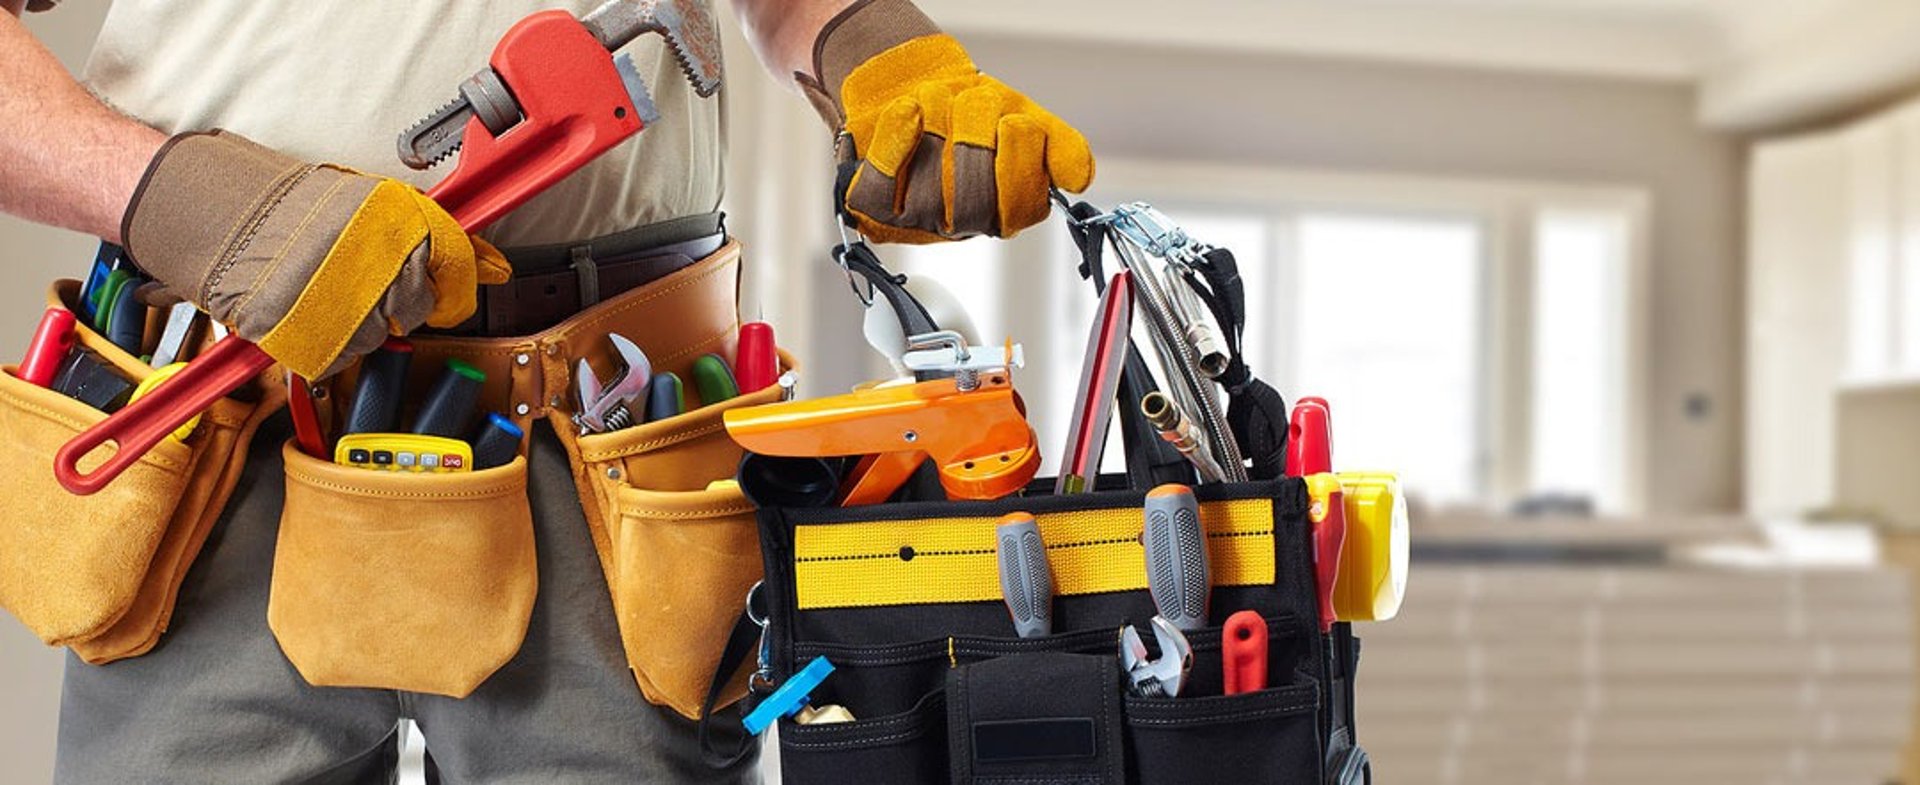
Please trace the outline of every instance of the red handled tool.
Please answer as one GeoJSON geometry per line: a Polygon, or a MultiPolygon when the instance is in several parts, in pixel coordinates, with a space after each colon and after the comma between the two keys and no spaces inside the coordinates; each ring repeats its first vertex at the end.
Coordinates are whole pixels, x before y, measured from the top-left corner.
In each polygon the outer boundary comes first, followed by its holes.
{"type": "Polygon", "coordinates": [[[739,394],[744,395],[753,393],[775,384],[780,373],[774,333],[771,325],[760,321],[746,322],[740,326],[734,369],[739,394]]]}
{"type": "Polygon", "coordinates": [[[1297,401],[1291,414],[1285,474],[1306,477],[1311,501],[1309,515],[1312,525],[1322,632],[1329,631],[1336,618],[1333,597],[1347,532],[1343,489],[1337,476],[1331,473],[1330,408],[1324,398],[1304,397],[1297,401]]]}
{"type": "MultiPolygon", "coordinates": [[[[612,0],[580,20],[560,10],[535,13],[515,25],[498,43],[486,67],[461,86],[461,97],[400,137],[402,159],[420,169],[465,148],[452,172],[427,193],[469,230],[477,231],[634,134],[658,116],[644,86],[626,59],[608,55],[646,31],[662,34],[700,96],[719,89],[710,19],[701,11],[686,13],[670,0],[641,3],[612,0]]],[[[267,369],[274,361],[254,344],[234,336],[219,341],[169,382],[69,441],[56,455],[55,473],[62,486],[76,495],[97,492],[178,426],[267,369]],[[110,441],[116,451],[89,474],[78,470],[81,458],[110,441]]]]}
{"type": "Polygon", "coordinates": [[[1288,476],[1302,477],[1331,471],[1330,422],[1330,410],[1326,399],[1315,397],[1302,397],[1297,401],[1291,413],[1284,473],[1288,476]]]}
{"type": "Polygon", "coordinates": [[[1089,338],[1078,388],[1079,393],[1068,429],[1069,444],[1062,457],[1065,462],[1056,481],[1055,494],[1061,495],[1093,490],[1098,474],[1110,420],[1128,348],[1134,297],[1131,271],[1122,270],[1112,277],[1100,300],[1100,311],[1089,338]]]}
{"type": "Polygon", "coordinates": [[[24,357],[17,370],[18,378],[40,387],[47,388],[51,387],[60,366],[75,343],[74,330],[76,316],[64,308],[52,307],[47,309],[37,327],[24,357]]]}
{"type": "Polygon", "coordinates": [[[1222,649],[1224,676],[1224,695],[1235,695],[1263,690],[1267,685],[1269,627],[1257,611],[1243,610],[1230,615],[1225,623],[1222,634],[1222,649]]]}

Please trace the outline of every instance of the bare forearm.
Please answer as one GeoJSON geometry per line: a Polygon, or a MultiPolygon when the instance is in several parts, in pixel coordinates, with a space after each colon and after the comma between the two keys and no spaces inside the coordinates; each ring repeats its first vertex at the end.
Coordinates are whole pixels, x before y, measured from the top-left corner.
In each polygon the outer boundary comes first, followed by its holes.
{"type": "Polygon", "coordinates": [[[820,31],[835,15],[853,4],[856,0],[734,0],[736,14],[742,21],[747,36],[763,64],[782,83],[791,87],[793,73],[813,74],[813,45],[820,31]]]}
{"type": "MultiPolygon", "coordinates": [[[[6,63],[6,78],[0,80],[0,210],[14,215],[118,241],[122,215],[149,160],[166,138],[162,133],[125,117],[96,99],[10,14],[0,14],[0,63],[6,63]]],[[[0,0],[8,11],[16,11],[25,0],[0,0]]]]}

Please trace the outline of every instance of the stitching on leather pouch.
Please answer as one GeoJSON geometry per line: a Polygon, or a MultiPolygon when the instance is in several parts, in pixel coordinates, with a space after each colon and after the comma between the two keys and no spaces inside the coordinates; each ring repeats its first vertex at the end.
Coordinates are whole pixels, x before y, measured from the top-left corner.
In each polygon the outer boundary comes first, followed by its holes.
{"type": "MultiPolygon", "coordinates": [[[[87,423],[70,418],[54,410],[23,399],[16,395],[9,393],[5,397],[21,410],[34,414],[55,424],[77,431],[83,431],[91,426],[87,423]]],[[[168,457],[156,455],[152,452],[147,452],[138,462],[151,461],[160,467],[174,471],[184,470],[186,464],[168,457]]]]}
{"type": "Polygon", "coordinates": [[[756,510],[751,504],[743,504],[692,512],[671,512],[654,508],[620,505],[622,517],[645,518],[655,520],[692,520],[740,515],[756,510]]]}
{"type": "Polygon", "coordinates": [[[671,434],[620,448],[603,450],[582,454],[583,460],[590,462],[610,461],[633,456],[709,435],[724,430],[724,422],[718,422],[697,428],[675,432],[671,434]]]}
{"type": "Polygon", "coordinates": [[[308,486],[327,489],[358,496],[385,498],[430,500],[437,499],[482,499],[509,495],[525,487],[523,483],[513,483],[463,492],[426,493],[372,490],[327,480],[299,469],[288,468],[288,477],[308,486]]]}

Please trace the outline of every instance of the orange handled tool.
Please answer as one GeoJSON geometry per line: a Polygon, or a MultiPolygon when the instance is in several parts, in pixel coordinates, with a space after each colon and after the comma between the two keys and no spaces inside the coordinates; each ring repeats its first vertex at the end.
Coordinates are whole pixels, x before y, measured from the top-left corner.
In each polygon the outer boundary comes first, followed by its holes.
{"type": "MultiPolygon", "coordinates": [[[[465,148],[452,172],[427,193],[470,231],[479,230],[643,128],[656,114],[642,84],[624,61],[617,62],[608,51],[626,42],[601,40],[607,26],[598,11],[581,20],[563,11],[544,11],[525,18],[506,33],[491,56],[489,66],[462,88],[462,98],[433,116],[401,140],[441,156],[465,148]]],[[[55,473],[62,486],[76,495],[97,492],[179,426],[270,367],[274,360],[252,343],[231,335],[200,355],[170,381],[69,441],[56,455],[55,473]],[[80,459],[111,441],[115,452],[89,473],[79,471],[80,459]]],[[[650,30],[634,26],[626,40],[650,30]]]]}
{"type": "Polygon", "coordinates": [[[953,499],[994,499],[1019,491],[1036,475],[1040,461],[1036,440],[1006,371],[981,374],[974,389],[963,391],[961,381],[951,378],[863,390],[844,395],[731,410],[723,414],[726,429],[737,444],[758,455],[806,458],[865,456],[842,485],[836,502],[844,506],[885,502],[926,459],[937,463],[941,485],[953,499]]]}

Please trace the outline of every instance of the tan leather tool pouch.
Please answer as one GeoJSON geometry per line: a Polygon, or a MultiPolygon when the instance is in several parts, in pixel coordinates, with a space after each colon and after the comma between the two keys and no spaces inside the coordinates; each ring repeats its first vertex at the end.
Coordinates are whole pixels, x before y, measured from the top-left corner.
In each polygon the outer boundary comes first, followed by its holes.
{"type": "MultiPolygon", "coordinates": [[[[688,413],[605,433],[581,435],[570,419],[578,403],[570,392],[555,397],[545,413],[569,452],[581,500],[602,564],[629,663],[646,700],[696,719],[728,635],[745,606],[746,593],[762,574],[753,508],[730,482],[709,490],[712,482],[734,478],[742,452],[725,433],[720,414],[728,409],[773,402],[781,395],[778,385],[704,406],[693,392],[689,368],[700,355],[715,352],[730,362],[736,357],[740,247],[731,242],[715,254],[665,278],[602,303],[554,329],[566,365],[587,357],[603,380],[616,371],[605,335],[616,332],[634,341],[648,355],[655,373],[670,371],[688,381],[688,413]]],[[[732,703],[745,694],[745,672],[737,675],[723,702],[732,703]]],[[[562,369],[556,380],[570,382],[573,374],[562,369]]]]}
{"type": "Polygon", "coordinates": [[[291,443],[285,446],[286,496],[276,549],[267,619],[285,655],[307,681],[315,686],[384,688],[464,698],[519,651],[535,601],[537,581],[532,520],[526,497],[526,458],[481,471],[440,473],[386,472],[343,466],[304,454],[291,443]]]}
{"type": "MultiPolygon", "coordinates": [[[[709,490],[709,482],[733,478],[743,453],[725,433],[721,414],[728,409],[776,402],[781,390],[776,386],[667,419],[609,433],[580,436],[574,444],[576,464],[602,512],[594,518],[606,573],[626,653],[642,691],[650,701],[697,720],[729,633],[745,607],[746,594],[762,575],[754,508],[731,482],[709,490]]],[[[744,697],[746,672],[737,673],[721,700],[723,706],[744,697]]]]}
{"type": "MultiPolygon", "coordinates": [[[[740,248],[732,243],[648,285],[620,293],[539,334],[498,338],[414,336],[409,391],[424,391],[448,358],[457,357],[486,373],[479,408],[508,416],[531,435],[540,419],[549,422],[568,453],[575,486],[605,576],[630,665],[647,700],[696,717],[727,635],[761,569],[753,511],[736,489],[706,490],[711,481],[733,478],[741,454],[720,425],[721,410],[776,400],[777,386],[657,422],[581,437],[571,418],[577,407],[573,370],[584,357],[603,380],[619,371],[607,334],[629,337],[648,357],[653,372],[673,371],[686,380],[693,361],[707,352],[734,358],[740,248]]],[[[532,527],[568,523],[529,519],[526,458],[505,467],[463,474],[393,474],[333,465],[288,449],[287,503],[281,526],[269,619],[284,651],[311,684],[378,687],[464,696],[513,655],[522,642],[537,583],[532,527]]],[[[355,381],[351,370],[333,383],[335,406],[344,405],[355,381]]]]}
{"type": "Polygon", "coordinates": [[[688,369],[699,356],[712,352],[733,361],[738,328],[739,244],[730,242],[716,252],[648,284],[616,295],[539,334],[514,339],[415,339],[414,368],[436,366],[444,356],[459,356],[489,374],[482,406],[508,415],[531,433],[535,419],[546,419],[567,450],[585,518],[608,586],[628,661],[646,699],[695,718],[729,631],[743,609],[746,592],[761,574],[754,517],[745,499],[729,486],[707,490],[712,481],[733,478],[741,455],[721,426],[720,411],[777,399],[778,387],[695,409],[679,416],[606,433],[581,436],[571,418],[578,406],[574,375],[579,360],[586,359],[602,381],[619,372],[608,334],[628,337],[647,355],[653,373],[672,371],[687,381],[688,405],[697,403],[688,369]]]}
{"type": "MultiPolygon", "coordinates": [[[[49,644],[70,647],[86,662],[100,664],[145,653],[155,645],[170,622],[180,583],[236,484],[253,430],[285,401],[283,385],[256,384],[242,394],[252,399],[226,398],[213,405],[186,440],[166,439],[103,490],[88,496],[71,495],[54,480],[53,457],[62,444],[107,416],[65,395],[19,380],[10,365],[0,377],[0,469],[9,479],[9,490],[0,500],[0,603],[49,644]]],[[[82,324],[76,327],[77,343],[133,381],[144,379],[153,370],[82,324]]],[[[58,281],[49,294],[50,304],[71,308],[78,294],[78,281],[58,281]]],[[[83,460],[83,470],[98,463],[83,460]]]]}

